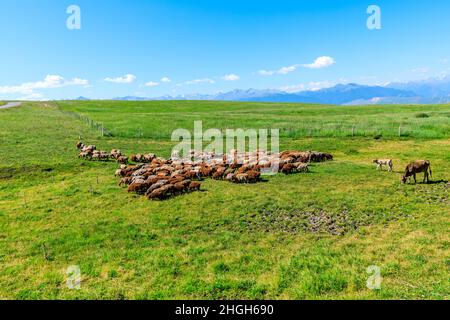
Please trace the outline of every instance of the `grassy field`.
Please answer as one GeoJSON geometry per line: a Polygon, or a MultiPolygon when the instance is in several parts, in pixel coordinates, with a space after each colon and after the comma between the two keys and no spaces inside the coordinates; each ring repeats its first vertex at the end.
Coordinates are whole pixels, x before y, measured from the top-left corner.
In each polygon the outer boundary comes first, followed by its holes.
{"type": "Polygon", "coordinates": [[[385,137],[438,138],[450,137],[450,105],[424,106],[334,106],[260,103],[245,103],[198,101],[194,102],[172,101],[126,102],[98,102],[85,101],[79,102],[59,102],[60,109],[84,115],[103,124],[117,137],[132,138],[138,136],[151,139],[166,140],[175,128],[185,128],[192,129],[195,120],[202,120],[205,128],[278,128],[282,137],[289,138],[318,137],[350,137],[354,136],[367,137],[381,135],[385,137]],[[134,120],[130,126],[130,119],[134,120]]]}
{"type": "Polygon", "coordinates": [[[24,103],[22,107],[0,110],[0,298],[35,299],[201,299],[448,299],[450,291],[449,183],[450,171],[450,106],[375,106],[353,107],[283,104],[212,102],[87,102],[24,103]],[[286,176],[276,175],[257,185],[233,185],[227,182],[206,180],[201,187],[204,191],[184,195],[160,202],[133,195],[118,187],[114,177],[115,163],[96,163],[79,160],[74,145],[79,138],[107,150],[116,147],[127,153],[146,151],[168,156],[173,145],[169,135],[174,128],[193,128],[193,120],[203,120],[203,128],[281,128],[280,149],[312,149],[334,153],[335,161],[312,165],[311,173],[286,176]],[[400,173],[410,160],[429,158],[433,171],[433,184],[400,185],[400,173]],[[80,290],[67,289],[66,272],[69,265],[79,265],[83,282],[80,290]],[[379,265],[383,279],[380,291],[366,288],[367,267],[379,265]],[[394,173],[377,172],[371,162],[372,158],[394,158],[394,173]],[[103,125],[113,136],[102,136],[98,124],[103,125]]]}

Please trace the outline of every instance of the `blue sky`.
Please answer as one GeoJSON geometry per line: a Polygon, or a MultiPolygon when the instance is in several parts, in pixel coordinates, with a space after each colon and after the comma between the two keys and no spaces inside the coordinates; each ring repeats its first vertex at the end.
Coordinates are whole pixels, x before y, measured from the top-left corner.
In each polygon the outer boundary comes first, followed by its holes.
{"type": "Polygon", "coordinates": [[[446,0],[419,0],[355,1],[351,0],[271,1],[200,0],[166,1],[73,0],[69,1],[39,0],[0,0],[0,99],[63,99],[84,96],[92,98],[109,98],[128,95],[154,97],[169,94],[211,93],[236,89],[281,89],[293,91],[331,86],[337,83],[353,82],[371,84],[413,80],[440,76],[450,71],[450,2],[446,0]],[[67,7],[73,4],[81,8],[81,30],[70,30],[66,27],[67,7]],[[368,6],[374,4],[380,6],[382,29],[370,31],[366,25],[368,6]]]}

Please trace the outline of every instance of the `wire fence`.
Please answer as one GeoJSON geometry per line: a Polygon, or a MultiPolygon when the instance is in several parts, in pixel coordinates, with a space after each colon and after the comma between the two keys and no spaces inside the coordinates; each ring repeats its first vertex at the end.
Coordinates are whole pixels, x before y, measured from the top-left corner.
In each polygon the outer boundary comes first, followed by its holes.
{"type": "Polygon", "coordinates": [[[105,127],[103,123],[101,123],[97,122],[86,116],[75,112],[69,111],[60,110],[62,113],[81,121],[87,124],[90,128],[99,132],[100,132],[103,137],[113,137],[113,133],[106,128],[105,127]]]}

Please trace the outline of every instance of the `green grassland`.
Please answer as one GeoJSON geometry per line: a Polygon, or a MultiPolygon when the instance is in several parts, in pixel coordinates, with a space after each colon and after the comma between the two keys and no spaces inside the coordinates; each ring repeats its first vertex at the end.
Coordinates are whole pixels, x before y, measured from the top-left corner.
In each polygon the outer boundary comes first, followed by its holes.
{"type": "Polygon", "coordinates": [[[174,129],[181,128],[192,129],[195,120],[202,120],[204,128],[279,128],[281,137],[290,138],[315,137],[330,137],[373,136],[381,134],[386,137],[443,138],[450,136],[450,105],[420,106],[338,106],[259,103],[216,102],[204,101],[187,102],[181,101],[119,102],[104,102],[100,103],[88,101],[76,102],[58,102],[60,109],[82,114],[98,122],[102,123],[117,137],[130,138],[140,136],[146,138],[167,140],[174,129]],[[132,118],[133,124],[129,125],[132,118]]]}
{"type": "Polygon", "coordinates": [[[450,106],[369,106],[353,107],[312,105],[184,101],[145,102],[99,101],[65,102],[25,103],[19,108],[0,110],[0,298],[27,299],[385,299],[448,299],[450,291],[449,277],[450,219],[449,181],[450,175],[450,106]],[[120,188],[114,175],[117,164],[79,161],[74,144],[80,138],[103,149],[119,148],[126,153],[151,152],[167,157],[174,143],[170,141],[171,130],[178,128],[192,129],[194,120],[203,120],[203,128],[279,128],[281,133],[280,149],[312,149],[334,153],[335,161],[311,165],[311,173],[286,176],[275,175],[256,185],[235,185],[228,182],[205,180],[200,191],[162,201],[149,201],[120,188]],[[433,172],[433,184],[400,185],[400,173],[409,161],[423,158],[431,160],[433,172]],[[372,265],[380,266],[383,279],[380,291],[366,288],[367,268],[372,265]],[[82,281],[80,290],[67,289],[66,270],[69,265],[80,265],[82,281]],[[388,157],[394,159],[394,173],[376,171],[370,160],[388,157]],[[99,124],[105,127],[110,136],[102,136],[99,124]]]}

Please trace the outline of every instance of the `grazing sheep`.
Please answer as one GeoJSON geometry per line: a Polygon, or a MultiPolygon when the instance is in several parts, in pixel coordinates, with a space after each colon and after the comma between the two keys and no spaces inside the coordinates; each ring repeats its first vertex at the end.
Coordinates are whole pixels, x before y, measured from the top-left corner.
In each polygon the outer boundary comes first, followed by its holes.
{"type": "Polygon", "coordinates": [[[147,195],[151,193],[155,190],[160,188],[168,183],[168,180],[160,180],[155,183],[151,184],[151,186],[147,189],[146,194],[147,195]]]}
{"type": "Polygon", "coordinates": [[[160,190],[160,191],[164,197],[168,197],[174,190],[174,185],[170,184],[167,184],[156,190],[160,190]]]}
{"type": "Polygon", "coordinates": [[[99,155],[99,159],[101,160],[108,161],[110,157],[110,154],[104,151],[100,151],[99,155]]]}
{"type": "Polygon", "coordinates": [[[90,159],[92,155],[91,153],[83,151],[81,151],[78,156],[79,158],[88,159],[88,158],[90,159]]]}
{"type": "Polygon", "coordinates": [[[176,194],[180,194],[184,192],[186,190],[186,186],[182,183],[184,182],[177,182],[173,184],[174,186],[174,191],[176,194]]]}
{"type": "Polygon", "coordinates": [[[212,179],[217,180],[221,180],[223,177],[223,173],[218,171],[214,173],[213,172],[212,179]]]}
{"type": "Polygon", "coordinates": [[[201,183],[199,182],[194,181],[190,182],[190,183],[188,187],[189,191],[199,191],[201,186],[201,183]]]}
{"type": "Polygon", "coordinates": [[[320,152],[312,151],[309,156],[309,162],[321,162],[329,160],[333,160],[333,156],[332,155],[328,153],[324,153],[320,152]]]}
{"type": "Polygon", "coordinates": [[[117,162],[121,164],[127,164],[128,162],[128,158],[124,156],[121,156],[117,158],[117,162]]]}
{"type": "Polygon", "coordinates": [[[96,161],[100,160],[100,153],[96,152],[95,151],[92,155],[91,159],[94,160],[98,160],[96,161]]]}
{"type": "Polygon", "coordinates": [[[202,167],[200,169],[200,173],[202,177],[210,177],[212,174],[212,169],[208,166],[202,165],[202,167]]]}
{"type": "Polygon", "coordinates": [[[150,193],[146,194],[147,198],[153,200],[157,199],[161,200],[164,199],[165,195],[165,193],[160,189],[155,189],[150,193]]]}
{"type": "Polygon", "coordinates": [[[292,174],[295,169],[294,165],[289,163],[287,163],[283,165],[280,171],[281,172],[287,175],[288,174],[292,174]]]}
{"type": "Polygon", "coordinates": [[[297,172],[305,172],[305,173],[309,172],[309,168],[307,163],[297,162],[298,163],[293,163],[294,168],[296,169],[293,169],[297,172]]]}
{"type": "Polygon", "coordinates": [[[132,154],[129,156],[129,160],[132,162],[138,162],[137,157],[135,154],[132,154]]]}
{"type": "Polygon", "coordinates": [[[193,179],[200,179],[199,173],[197,171],[193,170],[190,170],[185,174],[186,178],[193,179]]]}
{"type": "MultiPolygon", "coordinates": [[[[80,152],[79,157],[94,160],[103,160],[116,159],[120,166],[115,172],[115,176],[120,177],[119,186],[128,185],[128,191],[146,195],[150,199],[165,199],[169,197],[187,192],[200,190],[201,184],[195,180],[209,177],[216,180],[224,180],[236,183],[256,183],[261,181],[261,170],[270,168],[275,164],[279,164],[279,172],[286,174],[298,172],[308,172],[308,162],[320,162],[334,159],[332,154],[312,151],[285,151],[281,153],[269,153],[264,151],[248,152],[242,152],[232,151],[228,154],[216,154],[212,152],[191,152],[191,159],[181,161],[176,159],[164,159],[151,153],[131,155],[128,159],[119,149],[112,149],[110,153],[97,150],[95,145],[85,146],[80,140],[76,145],[80,152]],[[127,165],[129,159],[138,164],[131,166],[127,165]]],[[[409,170],[404,176],[403,180],[412,175],[409,170]]],[[[423,180],[428,179],[428,172],[423,180]]]]}
{"type": "Polygon", "coordinates": [[[128,192],[135,192],[139,194],[145,194],[149,187],[149,184],[143,180],[138,180],[131,183],[128,188],[128,192]]]}
{"type": "Polygon", "coordinates": [[[137,163],[141,163],[145,160],[143,155],[139,153],[135,155],[134,154],[130,155],[130,161],[137,163]]]}
{"type": "Polygon", "coordinates": [[[114,150],[111,150],[110,154],[112,158],[116,160],[121,156],[122,156],[122,155],[121,151],[117,149],[112,149],[114,150]]]}
{"type": "Polygon", "coordinates": [[[151,153],[147,154],[144,154],[144,158],[145,162],[150,163],[156,158],[156,155],[151,153]]]}
{"type": "Polygon", "coordinates": [[[81,151],[94,152],[96,150],[96,146],[94,145],[91,145],[87,146],[83,146],[81,150],[81,151]]]}
{"type": "Polygon", "coordinates": [[[261,173],[259,171],[251,170],[247,172],[248,178],[248,183],[256,183],[260,181],[260,179],[261,173]]]}
{"type": "Polygon", "coordinates": [[[235,183],[247,183],[248,181],[248,175],[249,174],[245,173],[234,174],[231,181],[235,183]]]}
{"type": "Polygon", "coordinates": [[[125,177],[121,179],[119,183],[119,186],[126,185],[130,185],[132,182],[132,178],[130,177],[125,177]]]}
{"type": "Polygon", "coordinates": [[[123,169],[117,169],[115,172],[115,177],[121,177],[125,174],[124,173],[123,169]]]}
{"type": "Polygon", "coordinates": [[[146,172],[147,174],[147,169],[143,168],[141,168],[137,170],[132,173],[132,176],[141,176],[145,174],[146,172]]]}

